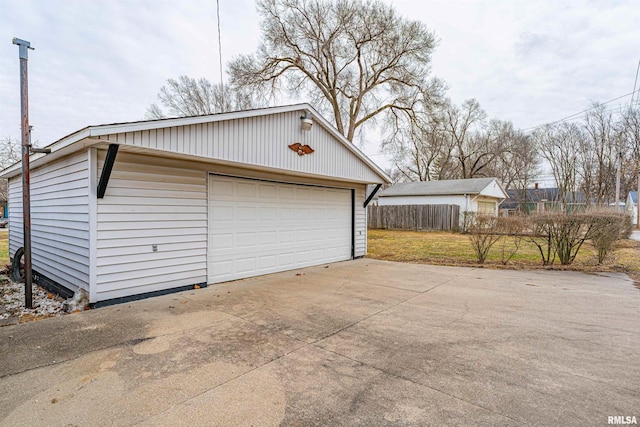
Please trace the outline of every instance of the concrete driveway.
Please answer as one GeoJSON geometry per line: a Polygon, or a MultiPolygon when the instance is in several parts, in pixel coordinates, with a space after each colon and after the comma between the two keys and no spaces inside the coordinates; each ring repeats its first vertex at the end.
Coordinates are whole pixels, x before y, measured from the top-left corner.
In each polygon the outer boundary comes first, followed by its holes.
{"type": "Polygon", "coordinates": [[[363,259],[229,283],[43,321],[0,329],[0,426],[71,425],[453,425],[607,425],[608,416],[640,416],[640,290],[623,274],[590,275],[555,271],[503,271],[404,264],[363,259]]]}

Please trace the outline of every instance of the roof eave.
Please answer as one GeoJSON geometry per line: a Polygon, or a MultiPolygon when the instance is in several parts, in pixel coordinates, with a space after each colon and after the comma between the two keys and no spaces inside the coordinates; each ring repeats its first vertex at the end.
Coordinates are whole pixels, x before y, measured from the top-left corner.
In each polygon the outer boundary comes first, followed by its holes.
{"type": "MultiPolygon", "coordinates": [[[[29,163],[30,168],[34,168],[53,160],[59,156],[61,151],[65,149],[70,148],[69,150],[65,150],[65,155],[78,150],[83,147],[78,143],[90,137],[91,135],[91,128],[87,127],[71,134],[47,146],[51,151],[49,154],[37,153],[30,155],[29,163]],[[73,148],[74,144],[78,146],[74,147],[73,148]]],[[[21,174],[22,170],[21,165],[21,161],[20,161],[0,171],[0,178],[10,178],[15,176],[21,174]]],[[[97,143],[95,141],[92,145],[97,143]]]]}
{"type": "MultiPolygon", "coordinates": [[[[51,149],[51,154],[35,154],[30,157],[30,166],[35,167],[48,162],[57,158],[53,154],[85,139],[113,134],[158,129],[163,128],[224,121],[277,114],[301,110],[309,110],[313,115],[316,122],[320,125],[387,183],[391,183],[391,179],[383,170],[356,147],[352,142],[348,140],[329,122],[325,119],[310,105],[306,103],[283,106],[202,116],[122,123],[92,126],[84,128],[62,138],[45,147],[51,149]]],[[[10,178],[21,173],[21,162],[0,171],[0,177],[10,178]]],[[[65,155],[76,150],[66,150],[65,155]]],[[[93,141],[91,145],[100,143],[93,141]]],[[[78,150],[84,147],[78,145],[78,150]]]]}

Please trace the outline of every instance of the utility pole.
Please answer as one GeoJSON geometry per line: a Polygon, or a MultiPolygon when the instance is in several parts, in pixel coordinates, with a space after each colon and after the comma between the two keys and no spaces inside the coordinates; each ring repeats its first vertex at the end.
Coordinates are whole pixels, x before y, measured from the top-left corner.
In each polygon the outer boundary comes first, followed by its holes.
{"type": "Polygon", "coordinates": [[[616,211],[620,211],[620,207],[619,203],[620,199],[621,165],[622,161],[622,153],[620,149],[618,149],[618,155],[616,171],[616,178],[615,201],[615,209],[616,211]]]}
{"type": "Polygon", "coordinates": [[[19,46],[20,74],[21,108],[21,142],[22,148],[21,152],[22,168],[23,212],[24,260],[25,302],[25,308],[33,308],[32,295],[32,271],[31,248],[31,227],[30,204],[30,178],[29,165],[30,143],[30,135],[28,111],[28,75],[27,71],[28,53],[29,49],[33,50],[28,41],[22,40],[14,37],[12,43],[19,46]]]}

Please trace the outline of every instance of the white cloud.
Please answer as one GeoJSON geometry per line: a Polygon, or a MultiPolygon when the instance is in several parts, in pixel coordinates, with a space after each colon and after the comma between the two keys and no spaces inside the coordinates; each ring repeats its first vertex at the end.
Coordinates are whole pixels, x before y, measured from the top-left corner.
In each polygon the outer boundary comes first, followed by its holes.
{"type": "MultiPolygon", "coordinates": [[[[46,144],[88,125],[141,119],[166,79],[183,74],[217,80],[219,75],[215,0],[197,0],[178,2],[168,0],[108,1],[61,0],[56,2],[29,0],[12,1],[4,0],[0,17],[0,136],[20,134],[18,61],[17,48],[10,43],[14,35],[31,41],[37,50],[31,51],[29,64],[31,121],[35,126],[34,138],[46,144]]],[[[640,36],[640,9],[635,1],[530,1],[526,0],[436,1],[398,0],[392,2],[404,16],[424,21],[441,39],[433,58],[433,72],[448,83],[450,97],[457,103],[475,96],[491,116],[514,121],[515,125],[524,128],[560,118],[584,109],[591,100],[607,100],[631,91],[640,52],[637,47],[640,36]]],[[[224,64],[235,55],[254,52],[261,36],[255,2],[248,0],[220,1],[224,64]]],[[[366,153],[376,153],[377,147],[374,141],[365,146],[366,153]]]]}

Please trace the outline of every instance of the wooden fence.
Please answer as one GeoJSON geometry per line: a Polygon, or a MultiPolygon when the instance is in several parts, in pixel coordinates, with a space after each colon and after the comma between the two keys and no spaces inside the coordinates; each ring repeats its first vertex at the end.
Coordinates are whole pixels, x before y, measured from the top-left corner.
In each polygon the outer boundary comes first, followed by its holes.
{"type": "Polygon", "coordinates": [[[395,205],[393,206],[368,206],[368,228],[377,229],[429,230],[450,231],[459,231],[460,206],[456,205],[395,205]]]}

